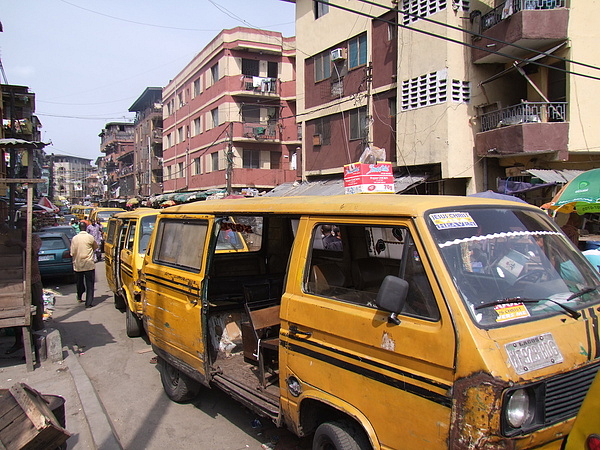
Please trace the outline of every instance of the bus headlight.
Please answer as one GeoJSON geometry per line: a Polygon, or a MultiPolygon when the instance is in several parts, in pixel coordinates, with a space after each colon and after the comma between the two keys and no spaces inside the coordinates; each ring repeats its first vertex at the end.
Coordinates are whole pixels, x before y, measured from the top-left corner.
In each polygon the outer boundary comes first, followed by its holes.
{"type": "Polygon", "coordinates": [[[510,427],[517,429],[527,425],[531,422],[534,417],[533,400],[526,389],[518,389],[508,394],[505,412],[505,418],[510,427]]]}

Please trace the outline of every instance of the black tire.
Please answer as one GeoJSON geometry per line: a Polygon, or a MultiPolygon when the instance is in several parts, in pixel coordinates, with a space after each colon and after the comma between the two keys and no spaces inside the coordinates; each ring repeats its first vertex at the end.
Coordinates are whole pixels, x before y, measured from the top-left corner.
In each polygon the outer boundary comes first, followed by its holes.
{"type": "Polygon", "coordinates": [[[114,296],[114,300],[115,308],[119,310],[121,310],[125,309],[125,305],[126,305],[124,297],[120,295],[115,293],[114,296]]]}
{"type": "Polygon", "coordinates": [[[143,328],[141,321],[131,310],[127,304],[125,305],[126,311],[125,310],[126,318],[126,332],[128,337],[137,337],[141,336],[143,328]]]}
{"type": "Polygon", "coordinates": [[[160,357],[157,357],[157,363],[159,370],[163,387],[165,392],[170,399],[175,402],[180,403],[193,399],[197,396],[200,388],[200,384],[194,381],[160,357]]]}
{"type": "Polygon", "coordinates": [[[315,433],[313,441],[312,450],[371,450],[372,448],[367,437],[359,427],[347,421],[337,421],[335,422],[325,422],[318,426],[315,433]]]}

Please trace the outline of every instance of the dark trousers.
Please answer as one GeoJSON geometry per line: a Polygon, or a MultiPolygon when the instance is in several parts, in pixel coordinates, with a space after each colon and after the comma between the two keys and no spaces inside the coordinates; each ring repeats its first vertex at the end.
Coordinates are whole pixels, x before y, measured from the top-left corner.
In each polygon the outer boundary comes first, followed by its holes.
{"type": "Polygon", "coordinates": [[[86,294],[85,302],[85,306],[93,306],[94,295],[95,273],[95,269],[89,271],[75,272],[76,276],[76,280],[77,298],[82,299],[83,294],[86,294]]]}

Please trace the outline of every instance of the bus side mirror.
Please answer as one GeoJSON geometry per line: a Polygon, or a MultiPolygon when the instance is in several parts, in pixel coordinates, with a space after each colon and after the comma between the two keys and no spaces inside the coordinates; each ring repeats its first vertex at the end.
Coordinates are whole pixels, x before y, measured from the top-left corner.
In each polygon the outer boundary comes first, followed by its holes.
{"type": "Polygon", "coordinates": [[[397,318],[397,314],[402,311],[403,308],[406,301],[409,288],[409,285],[407,281],[401,278],[389,275],[384,278],[377,295],[375,302],[378,307],[387,311],[391,312],[388,322],[398,325],[401,321],[397,318]]]}

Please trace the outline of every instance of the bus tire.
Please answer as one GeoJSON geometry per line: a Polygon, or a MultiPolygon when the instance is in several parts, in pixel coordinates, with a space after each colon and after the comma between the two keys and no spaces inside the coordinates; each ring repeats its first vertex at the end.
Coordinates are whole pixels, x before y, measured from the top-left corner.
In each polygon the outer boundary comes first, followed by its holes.
{"type": "Polygon", "coordinates": [[[131,310],[127,304],[125,306],[126,310],[125,315],[126,313],[126,332],[128,337],[137,337],[141,336],[142,332],[142,325],[141,321],[131,310]]]}
{"type": "Polygon", "coordinates": [[[125,307],[125,301],[124,297],[120,295],[115,293],[114,296],[114,302],[115,308],[119,310],[123,310],[125,307]]]}
{"type": "Polygon", "coordinates": [[[199,383],[194,381],[160,357],[157,358],[157,363],[161,378],[161,381],[165,392],[170,399],[175,402],[180,403],[190,400],[196,397],[198,394],[200,387],[199,383]]]}
{"type": "Polygon", "coordinates": [[[348,421],[323,422],[316,430],[313,441],[312,450],[370,450],[372,448],[367,438],[361,429],[348,421]]]}

